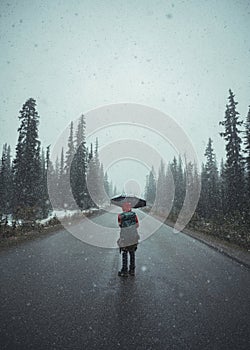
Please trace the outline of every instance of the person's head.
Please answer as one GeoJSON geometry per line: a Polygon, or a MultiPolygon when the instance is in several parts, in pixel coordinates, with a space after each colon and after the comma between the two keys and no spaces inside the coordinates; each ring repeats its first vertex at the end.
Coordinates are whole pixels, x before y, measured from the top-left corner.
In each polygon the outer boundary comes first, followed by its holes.
{"type": "Polygon", "coordinates": [[[131,204],[129,202],[125,202],[122,206],[122,208],[123,212],[127,212],[131,211],[131,204]]]}

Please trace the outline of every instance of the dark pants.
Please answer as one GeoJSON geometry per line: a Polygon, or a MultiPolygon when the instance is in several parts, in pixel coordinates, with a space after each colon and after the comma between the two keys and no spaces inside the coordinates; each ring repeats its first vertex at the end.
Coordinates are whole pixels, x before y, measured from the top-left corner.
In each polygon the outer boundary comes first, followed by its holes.
{"type": "Polygon", "coordinates": [[[135,267],[135,252],[137,248],[137,245],[134,245],[130,247],[126,247],[122,248],[122,271],[128,271],[128,252],[130,256],[130,262],[129,269],[130,271],[134,271],[135,267]]]}

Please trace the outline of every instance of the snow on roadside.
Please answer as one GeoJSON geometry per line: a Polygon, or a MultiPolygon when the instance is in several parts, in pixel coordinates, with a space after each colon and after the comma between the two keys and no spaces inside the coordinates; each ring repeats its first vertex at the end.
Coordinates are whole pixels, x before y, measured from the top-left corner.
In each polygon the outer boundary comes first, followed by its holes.
{"type": "Polygon", "coordinates": [[[84,214],[98,210],[100,210],[96,208],[89,208],[91,209],[83,210],[53,210],[49,215],[47,218],[40,220],[35,221],[43,225],[45,224],[52,219],[56,217],[58,220],[70,217],[76,214],[84,214]]]}
{"type": "MultiPolygon", "coordinates": [[[[83,210],[62,210],[64,209],[58,210],[53,210],[49,215],[47,218],[40,220],[36,220],[36,223],[43,225],[44,225],[52,219],[55,218],[60,219],[58,220],[68,218],[76,214],[85,214],[102,209],[103,208],[97,209],[99,208],[89,208],[91,209],[83,210]]],[[[12,214],[7,214],[9,215],[2,215],[2,221],[0,221],[3,225],[7,217],[7,226],[12,226],[13,218],[12,214]]],[[[22,220],[16,220],[15,222],[16,226],[22,225],[22,220]]]]}
{"type": "Polygon", "coordinates": [[[1,223],[4,224],[6,220],[7,217],[7,226],[12,226],[12,221],[13,219],[12,214],[7,214],[9,215],[2,214],[2,218],[1,223]]]}

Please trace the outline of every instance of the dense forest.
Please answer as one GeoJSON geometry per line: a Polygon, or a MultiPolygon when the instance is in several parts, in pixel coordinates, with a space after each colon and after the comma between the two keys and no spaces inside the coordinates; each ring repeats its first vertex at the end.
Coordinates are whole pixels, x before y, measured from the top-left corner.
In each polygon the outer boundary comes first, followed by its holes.
{"type": "Polygon", "coordinates": [[[50,159],[50,145],[45,149],[41,147],[41,143],[39,139],[38,127],[40,118],[36,109],[36,102],[32,97],[24,103],[19,115],[20,125],[18,129],[18,139],[15,151],[15,157],[12,159],[10,146],[6,143],[3,147],[0,169],[0,221],[6,221],[7,214],[11,214],[14,221],[21,220],[25,221],[46,218],[52,208],[50,199],[53,198],[53,209],[73,209],[75,202],[78,208],[85,209],[102,206],[109,196],[113,195],[113,185],[109,182],[107,173],[104,174],[102,165],[99,159],[98,146],[98,138],[93,148],[92,143],[88,148],[86,144],[85,133],[86,124],[84,114],[79,118],[79,122],[76,130],[73,130],[73,122],[71,122],[70,131],[67,150],[62,149],[60,154],[54,165],[50,159]],[[50,196],[49,196],[47,183],[50,183],[50,196]],[[73,197],[73,201],[69,191],[72,191],[73,197]],[[71,179],[68,184],[67,178],[71,179]],[[96,198],[94,202],[92,198],[96,198]]]}
{"type": "Polygon", "coordinates": [[[187,189],[189,189],[191,194],[194,193],[201,182],[201,191],[198,204],[191,220],[189,226],[221,238],[249,248],[250,242],[250,150],[250,106],[245,121],[241,120],[237,107],[238,102],[236,102],[234,93],[229,89],[228,105],[226,105],[225,118],[218,123],[222,129],[220,133],[225,142],[225,158],[218,164],[213,146],[213,140],[209,138],[204,154],[206,161],[202,164],[202,168],[198,172],[197,165],[189,162],[185,165],[180,156],[177,160],[176,157],[167,164],[161,163],[158,173],[152,168],[146,180],[145,196],[148,204],[152,206],[154,211],[158,214],[163,216],[170,212],[168,216],[168,220],[175,222],[182,207],[187,189]],[[172,189],[171,182],[174,182],[174,194],[172,189]]]}
{"type": "MultiPolygon", "coordinates": [[[[84,114],[79,118],[76,131],[71,121],[67,149],[62,149],[54,163],[50,160],[50,146],[43,148],[39,139],[39,117],[36,107],[36,101],[31,97],[24,104],[19,114],[20,125],[18,129],[18,139],[13,160],[10,147],[7,143],[3,145],[2,156],[0,166],[0,222],[6,223],[7,215],[11,213],[12,221],[18,220],[27,221],[46,218],[52,209],[73,209],[78,208],[83,210],[95,207],[98,208],[107,203],[110,197],[117,193],[104,170],[99,158],[98,138],[94,144],[86,145],[86,124],[84,114]]],[[[218,163],[211,138],[209,138],[204,153],[205,161],[199,171],[196,164],[185,161],[185,156],[181,155],[166,164],[162,161],[157,172],[152,168],[146,179],[145,196],[148,205],[156,214],[164,216],[171,222],[175,222],[182,208],[186,192],[196,195],[201,183],[201,191],[198,204],[188,227],[194,228],[232,242],[249,247],[250,237],[249,233],[250,219],[250,107],[245,121],[241,120],[234,93],[230,90],[224,118],[219,124],[221,129],[220,134],[225,143],[225,158],[218,163]]]]}

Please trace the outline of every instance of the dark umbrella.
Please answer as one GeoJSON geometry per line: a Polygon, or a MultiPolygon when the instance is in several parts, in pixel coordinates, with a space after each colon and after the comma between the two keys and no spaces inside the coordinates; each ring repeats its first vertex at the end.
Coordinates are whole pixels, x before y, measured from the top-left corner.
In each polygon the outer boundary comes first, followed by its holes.
{"type": "Polygon", "coordinates": [[[146,201],[143,199],[139,198],[135,196],[129,195],[119,195],[119,196],[111,198],[111,203],[118,206],[123,207],[121,206],[125,203],[130,203],[132,208],[138,208],[146,206],[146,201]]]}

